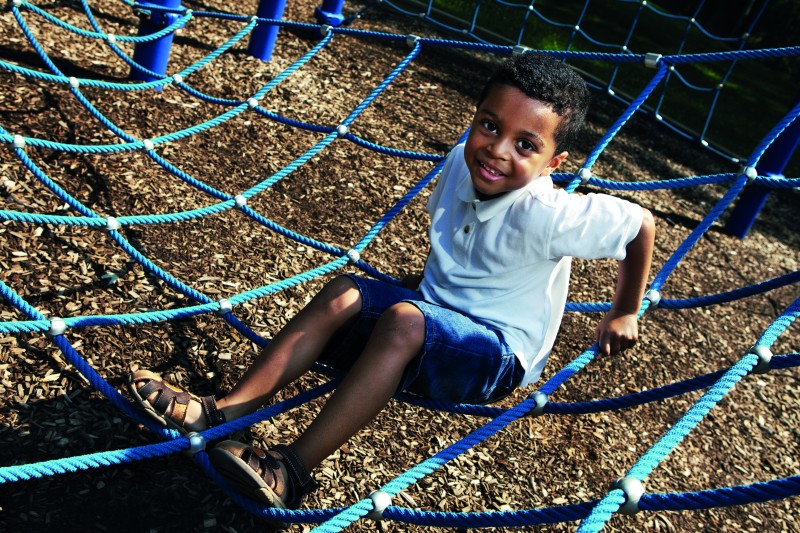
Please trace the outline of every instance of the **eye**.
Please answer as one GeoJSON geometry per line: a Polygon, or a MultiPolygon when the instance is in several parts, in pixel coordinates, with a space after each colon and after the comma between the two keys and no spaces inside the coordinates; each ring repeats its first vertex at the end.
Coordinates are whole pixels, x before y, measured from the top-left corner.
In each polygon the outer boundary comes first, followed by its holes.
{"type": "Polygon", "coordinates": [[[485,119],[480,121],[480,123],[481,127],[488,131],[492,133],[496,133],[498,128],[497,127],[497,126],[494,122],[490,120],[485,119]]]}
{"type": "Polygon", "coordinates": [[[532,152],[536,151],[536,147],[530,140],[526,139],[519,139],[516,144],[518,149],[524,152],[532,152]]]}

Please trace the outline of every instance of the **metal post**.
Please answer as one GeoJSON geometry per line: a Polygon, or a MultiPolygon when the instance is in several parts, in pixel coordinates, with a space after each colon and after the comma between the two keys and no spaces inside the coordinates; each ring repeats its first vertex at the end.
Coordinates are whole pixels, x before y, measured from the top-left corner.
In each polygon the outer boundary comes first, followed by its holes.
{"type": "MultiPolygon", "coordinates": [[[[134,52],[133,58],[135,62],[163,77],[166,73],[170,50],[173,40],[173,32],[153,41],[137,43],[134,52]]],[[[138,36],[145,36],[156,32],[174,23],[181,15],[177,12],[167,12],[160,9],[147,10],[148,5],[176,10],[181,10],[181,0],[154,0],[140,3],[142,13],[140,20],[138,36]]],[[[153,81],[158,79],[136,68],[132,68],[130,77],[135,80],[146,81],[153,81]]]]}
{"type": "Polygon", "coordinates": [[[344,19],[342,12],[344,0],[323,0],[322,6],[315,9],[315,16],[319,24],[324,24],[332,26],[337,26],[341,25],[344,19]]]}
{"type": "MultiPolygon", "coordinates": [[[[757,170],[759,175],[765,175],[769,177],[784,177],[782,173],[800,142],[800,118],[797,118],[782,132],[767,149],[759,161],[757,170]]],[[[766,202],[770,192],[769,188],[753,184],[749,184],[743,191],[725,227],[726,232],[742,239],[746,237],[761,210],[766,202]]]]}
{"type": "MultiPolygon", "coordinates": [[[[260,23],[254,28],[249,42],[248,53],[252,56],[265,61],[270,61],[272,56],[273,49],[277,38],[279,27],[275,25],[260,23]]],[[[286,4],[286,0],[260,0],[259,6],[257,12],[257,17],[277,20],[282,19],[286,4]]]]}

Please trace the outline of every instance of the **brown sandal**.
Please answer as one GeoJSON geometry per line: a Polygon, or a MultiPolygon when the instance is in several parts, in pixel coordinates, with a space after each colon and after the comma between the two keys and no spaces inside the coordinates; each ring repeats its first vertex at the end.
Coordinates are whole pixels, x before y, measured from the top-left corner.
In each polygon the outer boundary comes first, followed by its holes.
{"type": "MultiPolygon", "coordinates": [[[[217,471],[231,486],[244,495],[275,508],[284,509],[295,509],[299,507],[305,495],[315,489],[317,485],[310,476],[299,457],[287,446],[279,445],[267,452],[255,447],[246,445],[237,441],[228,440],[219,444],[209,452],[209,458],[217,471]]],[[[286,524],[272,523],[277,527],[285,527],[286,524]]]]}
{"type": "Polygon", "coordinates": [[[206,420],[208,428],[220,425],[226,422],[225,415],[217,408],[214,396],[199,397],[183,389],[174,386],[163,380],[158,374],[145,370],[139,370],[129,375],[129,389],[136,400],[144,410],[146,414],[161,424],[175,430],[185,436],[189,431],[184,425],[189,403],[194,401],[199,403],[206,420]],[[155,393],[157,394],[152,403],[146,399],[155,393]],[[139,389],[136,385],[143,381],[145,382],[139,389]]]}

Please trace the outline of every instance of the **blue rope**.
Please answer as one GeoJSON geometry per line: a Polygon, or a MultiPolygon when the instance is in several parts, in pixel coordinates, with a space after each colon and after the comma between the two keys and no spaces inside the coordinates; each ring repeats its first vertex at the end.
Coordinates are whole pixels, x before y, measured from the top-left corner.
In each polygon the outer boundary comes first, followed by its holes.
{"type": "MultiPolygon", "coordinates": [[[[125,142],[114,145],[79,146],[23,137],[26,145],[78,153],[112,153],[145,147],[145,142],[128,135],[93,106],[77,88],[85,86],[124,91],[161,87],[170,83],[202,101],[233,108],[207,122],[150,140],[154,145],[180,139],[217,126],[249,108],[249,103],[210,96],[171,76],[140,84],[118,84],[89,80],[64,77],[33,36],[15,5],[11,11],[31,44],[53,74],[36,71],[0,60],[0,68],[29,78],[59,84],[70,84],[72,94],[99,122],[125,142]]],[[[74,471],[174,453],[188,448],[188,440],[145,420],[81,358],[62,334],[52,339],[69,360],[113,404],[167,440],[157,445],[0,469],[2,482],[74,471]]],[[[674,446],[675,435],[691,430],[694,415],[710,407],[755,365],[754,355],[748,354],[733,368],[627,396],[572,404],[548,403],[543,412],[553,414],[575,414],[628,407],[711,386],[696,412],[690,411],[680,429],[663,437],[669,442],[636,463],[630,475],[643,478],[674,446]]],[[[613,490],[602,500],[558,507],[505,513],[424,513],[389,507],[387,518],[429,525],[486,526],[526,525],[587,518],[581,528],[601,527],[603,517],[612,515],[624,500],[621,491],[613,490]]],[[[323,134],[323,139],[279,172],[241,194],[250,199],[298,168],[338,138],[386,155],[435,162],[436,166],[406,193],[351,249],[360,253],[391,220],[436,177],[443,164],[443,155],[417,153],[381,146],[332,127],[293,121],[257,106],[253,110],[269,119],[323,134]]],[[[487,425],[388,483],[383,489],[393,495],[500,430],[533,408],[531,398],[508,410],[421,400],[407,394],[399,398],[415,404],[494,418],[487,425]]],[[[62,320],[69,327],[132,325],[185,318],[221,310],[221,306],[159,268],[131,246],[115,229],[108,235],[139,264],[174,289],[201,303],[179,309],[119,315],[68,317],[62,320]]],[[[743,176],[722,174],[646,183],[623,183],[591,177],[587,184],[618,190],[653,190],[731,182],[729,191],[658,272],[652,288],[660,288],[680,261],[744,186],[743,176]]],[[[762,484],[672,495],[644,495],[641,506],[684,508],[761,501],[798,494],[796,477],[762,484]]],[[[670,66],[709,61],[788,57],[800,54],[800,46],[779,49],[667,56],[658,61],[656,75],[595,147],[583,168],[590,169],[599,154],[663,79],[669,80],[670,66]]],[[[372,502],[363,499],[351,507],[318,511],[284,511],[266,508],[235,493],[213,470],[204,451],[194,455],[200,467],[245,509],[261,517],[308,523],[327,522],[318,528],[322,531],[338,531],[371,511],[372,502]]],[[[343,250],[284,228],[244,205],[237,208],[253,220],[275,232],[334,256],[332,261],[282,281],[241,293],[228,299],[234,306],[334,271],[351,261],[343,250]]],[[[31,223],[104,228],[109,223],[58,186],[28,156],[24,148],[12,148],[25,169],[82,216],[59,216],[1,210],[0,219],[31,223]]],[[[167,171],[219,201],[215,205],[178,213],[118,217],[120,225],[170,223],[206,216],[236,207],[234,198],[184,173],[150,149],[146,153],[167,171]]],[[[450,47],[507,54],[515,50],[509,46],[416,38],[412,50],[396,67],[339,125],[348,127],[417,56],[423,46],[450,47]]],[[[179,73],[185,78],[228,50],[259,22],[319,32],[321,26],[219,13],[179,10],[182,22],[201,17],[247,22],[246,26],[222,46],[179,73]]],[[[107,40],[111,49],[133,68],[150,73],[125,55],[114,41],[145,42],[158,38],[151,35],[140,38],[109,37],[96,21],[86,1],[81,0],[93,33],[77,28],[26,2],[21,5],[53,24],[84,37],[107,40]]],[[[209,441],[274,416],[335,388],[336,379],[288,401],[202,433],[209,441]]],[[[798,272],[721,294],[683,300],[661,300],[662,308],[681,308],[717,304],[763,292],[798,281],[798,272]]],[[[253,94],[257,100],[310,59],[337,34],[395,42],[410,41],[408,36],[334,27],[299,61],[253,94]]],[[[31,320],[0,323],[0,332],[23,333],[49,331],[51,322],[0,280],[0,295],[31,320]]],[[[663,15],[659,10],[638,2],[637,13],[620,54],[570,51],[547,52],[561,59],[607,61],[615,64],[611,83],[622,63],[641,63],[645,57],[626,48],[644,7],[663,15]]],[[[595,358],[597,346],[592,347],[562,369],[539,390],[548,395],[595,358]]],[[[797,301],[767,328],[756,345],[769,346],[799,316],[797,301]]],[[[747,164],[754,167],[769,145],[800,113],[800,105],[790,111],[753,152],[747,164]]],[[[776,176],[759,176],[752,182],[775,188],[796,188],[799,181],[776,176]]],[[[260,347],[267,343],[230,313],[222,318],[260,347]]],[[[771,368],[787,368],[798,365],[800,354],[772,357],[771,368]]],[[[399,283],[359,259],[353,265],[382,280],[399,283]]],[[[583,311],[605,311],[607,303],[568,304],[583,311]]],[[[14,143],[17,139],[0,126],[0,142],[14,143]]],[[[560,176],[570,192],[578,186],[577,178],[560,176]]],[[[524,8],[525,20],[535,9],[500,1],[509,7],[524,8]]],[[[593,40],[577,26],[572,34],[593,40]]],[[[158,33],[165,36],[177,26],[172,25],[158,33]]],[[[650,301],[643,301],[640,314],[649,309],[650,301]]],[[[477,10],[468,32],[476,29],[477,10]]],[[[431,16],[431,2],[424,16],[431,16]]]]}

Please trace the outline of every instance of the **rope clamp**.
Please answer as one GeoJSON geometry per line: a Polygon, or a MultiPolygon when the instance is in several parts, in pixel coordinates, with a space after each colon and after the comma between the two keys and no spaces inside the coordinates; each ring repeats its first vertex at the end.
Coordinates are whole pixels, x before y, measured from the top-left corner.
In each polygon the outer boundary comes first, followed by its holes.
{"type": "Polygon", "coordinates": [[[12,146],[15,148],[24,148],[26,144],[25,139],[23,136],[16,134],[13,137],[12,142],[12,146]]]}
{"type": "Polygon", "coordinates": [[[343,124],[341,124],[336,127],[336,132],[338,137],[341,138],[345,136],[346,136],[349,131],[349,127],[343,124]]]}
{"type": "Polygon", "coordinates": [[[240,194],[239,194],[234,197],[235,206],[239,208],[244,207],[247,203],[247,198],[240,194]]]}
{"type": "Polygon", "coordinates": [[[320,27],[320,32],[322,36],[326,36],[331,32],[333,28],[331,25],[325,24],[320,27]]]}
{"type": "Polygon", "coordinates": [[[541,416],[545,407],[549,401],[549,396],[539,391],[535,391],[528,397],[535,402],[536,406],[529,414],[531,416],[541,416]]]}
{"type": "Polygon", "coordinates": [[[517,45],[513,47],[512,51],[512,55],[516,56],[517,55],[523,54],[531,49],[527,47],[521,45],[517,45]]]}
{"type": "Polygon", "coordinates": [[[369,496],[373,504],[373,509],[366,517],[376,521],[380,521],[384,519],[383,513],[391,504],[392,500],[392,496],[384,490],[377,490],[372,492],[369,496]]]}
{"type": "Polygon", "coordinates": [[[652,53],[646,53],[644,59],[644,63],[646,67],[651,68],[657,68],[658,64],[662,57],[662,54],[652,53]]]}
{"type": "Polygon", "coordinates": [[[752,182],[758,177],[758,173],[755,167],[749,166],[743,166],[741,173],[747,177],[748,182],[752,182]]]}
{"type": "Polygon", "coordinates": [[[57,317],[50,319],[50,328],[46,334],[47,338],[52,338],[64,334],[67,328],[67,326],[63,319],[57,317]]]}
{"type": "MultiPolygon", "coordinates": [[[[412,34],[410,34],[406,36],[406,45],[412,48],[416,46],[420,38],[419,36],[412,34]]],[[[422,15],[425,16],[424,12],[422,15]]]]}
{"type": "Polygon", "coordinates": [[[80,86],[80,82],[78,78],[74,77],[69,77],[69,86],[76,89],[80,86]]]}
{"type": "Polygon", "coordinates": [[[653,289],[646,291],[644,298],[650,301],[651,305],[650,304],[650,309],[654,309],[658,307],[662,297],[660,291],[653,289]]]}
{"type": "Polygon", "coordinates": [[[175,74],[173,77],[173,83],[178,84],[182,83],[184,79],[182,75],[178,74],[175,74]]]}
{"type": "Polygon", "coordinates": [[[346,252],[346,256],[348,257],[350,264],[354,264],[358,262],[360,259],[360,254],[357,250],[353,249],[351,249],[346,252]]]}
{"type": "Polygon", "coordinates": [[[189,441],[189,447],[185,453],[192,456],[201,451],[205,450],[206,446],[206,440],[204,436],[199,433],[195,432],[190,432],[186,437],[189,441]]]}
{"type": "Polygon", "coordinates": [[[231,312],[233,307],[231,302],[227,299],[220,299],[217,303],[219,304],[219,308],[216,312],[218,315],[223,316],[231,312]]]}
{"type": "Polygon", "coordinates": [[[112,43],[112,44],[117,42],[115,34],[111,33],[110,33],[106,35],[107,42],[112,43]]]}
{"type": "Polygon", "coordinates": [[[631,476],[625,476],[615,481],[611,489],[619,489],[624,492],[626,501],[620,508],[619,513],[627,515],[632,515],[639,512],[639,502],[645,491],[641,481],[631,476]]]}
{"type": "Polygon", "coordinates": [[[143,148],[147,151],[153,150],[155,147],[155,145],[152,140],[148,139],[147,139],[143,141],[143,148]]]}
{"type": "Polygon", "coordinates": [[[119,230],[120,226],[119,222],[118,221],[115,217],[111,216],[110,216],[106,218],[106,230],[108,231],[112,231],[119,230]]]}
{"type": "Polygon", "coordinates": [[[770,366],[770,362],[773,356],[772,352],[767,346],[759,345],[755,345],[747,352],[754,354],[758,357],[758,363],[753,367],[752,372],[754,374],[765,374],[769,372],[771,368],[770,366]]]}
{"type": "Polygon", "coordinates": [[[11,3],[13,7],[17,7],[18,8],[22,6],[23,1],[21,0],[11,0],[13,1],[11,3]]]}
{"type": "Polygon", "coordinates": [[[588,183],[592,176],[592,171],[588,168],[582,168],[578,171],[577,175],[580,179],[583,184],[588,183]]]}

